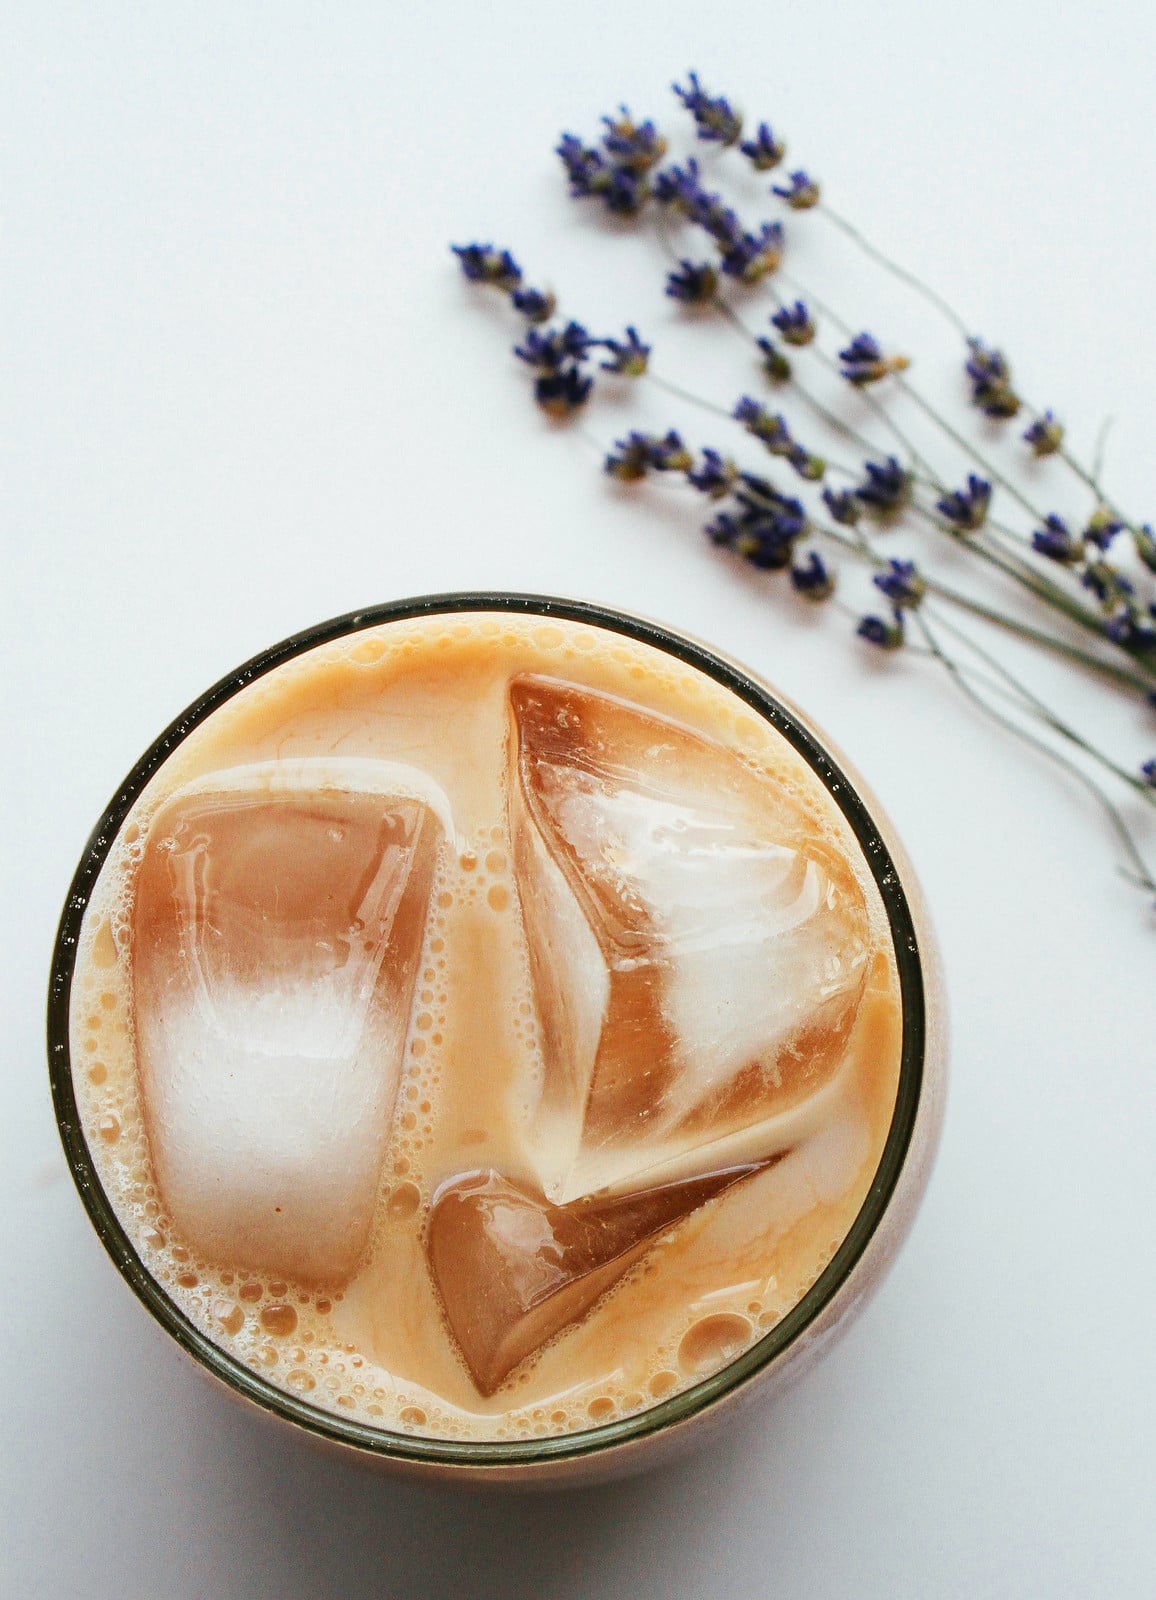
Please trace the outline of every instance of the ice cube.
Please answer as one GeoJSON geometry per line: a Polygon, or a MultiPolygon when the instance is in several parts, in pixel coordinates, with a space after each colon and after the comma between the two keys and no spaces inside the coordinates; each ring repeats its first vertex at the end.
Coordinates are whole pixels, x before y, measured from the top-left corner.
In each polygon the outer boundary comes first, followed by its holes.
{"type": "Polygon", "coordinates": [[[587,1198],[566,1206],[553,1205],[531,1187],[510,1180],[491,1169],[455,1177],[438,1188],[428,1225],[427,1248],[431,1270],[451,1329],[480,1394],[492,1395],[519,1363],[579,1320],[670,1230],[693,1211],[756,1169],[748,1166],[708,1174],[621,1198],[587,1198]]]}
{"type": "Polygon", "coordinates": [[[400,1071],[438,846],[450,816],[442,793],[415,769],[369,760],[305,760],[256,764],[214,773],[182,788],[163,805],[152,824],[136,884],[133,914],[134,1017],[147,1130],[162,1195],[177,1228],[194,1248],[218,1262],[321,1282],[348,1278],[365,1246],[372,1219],[400,1071]]]}
{"type": "Polygon", "coordinates": [[[562,681],[525,675],[510,685],[516,767],[511,804],[518,886],[541,1025],[546,1070],[538,1128],[539,1174],[553,1199],[694,1171],[728,1151],[737,1159],[753,1159],[798,1140],[813,1111],[812,1100],[837,1072],[866,978],[870,930],[862,890],[842,851],[827,838],[786,784],[754,770],[734,751],[643,707],[562,681]]]}

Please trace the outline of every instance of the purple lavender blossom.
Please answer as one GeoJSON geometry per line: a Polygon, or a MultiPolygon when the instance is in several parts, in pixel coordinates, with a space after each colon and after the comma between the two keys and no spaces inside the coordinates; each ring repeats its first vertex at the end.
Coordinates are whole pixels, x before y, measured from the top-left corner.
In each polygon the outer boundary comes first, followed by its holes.
{"type": "Polygon", "coordinates": [[[936,501],[936,508],[945,519],[961,532],[973,532],[982,527],[986,519],[992,495],[992,484],[972,472],[963,489],[952,492],[936,501]]]}
{"type": "Polygon", "coordinates": [[[756,171],[768,171],[779,165],[787,153],[785,145],[777,140],[768,124],[762,121],[759,125],[754,139],[743,142],[740,146],[741,153],[746,157],[756,171]]]}
{"type": "Polygon", "coordinates": [[[1125,525],[1108,507],[1100,506],[1093,513],[1084,531],[1084,539],[1103,552],[1107,551],[1116,535],[1124,530],[1125,525]]]}
{"type": "Polygon", "coordinates": [[[926,591],[926,584],[911,561],[893,558],[888,561],[888,570],[876,574],[873,578],[873,583],[891,602],[896,612],[917,606],[922,600],[926,591]]]}
{"type": "Polygon", "coordinates": [[[773,192],[793,209],[800,210],[810,209],[818,204],[820,199],[820,187],[804,170],[800,169],[791,173],[787,185],[773,187],[773,192]]]}
{"type": "Polygon", "coordinates": [[[555,296],[551,293],[532,289],[516,288],[511,295],[513,307],[534,324],[546,322],[553,316],[556,306],[555,296]]]}
{"type": "Polygon", "coordinates": [[[612,373],[632,377],[642,376],[647,370],[651,347],[640,340],[634,326],[627,326],[624,340],[604,339],[600,343],[608,353],[609,359],[600,363],[602,370],[612,373]]]}
{"type": "Polygon", "coordinates": [[[615,452],[608,455],[604,463],[606,472],[621,481],[632,482],[644,478],[649,471],[688,471],[693,464],[693,458],[677,432],[671,429],[664,437],[633,431],[624,439],[615,442],[615,452]]]}
{"type": "Polygon", "coordinates": [[[835,576],[816,551],[810,550],[805,561],[796,561],[791,568],[791,581],[794,589],[809,601],[817,603],[829,598],[835,587],[835,576]]]}
{"type": "Polygon", "coordinates": [[[1075,565],[1083,561],[1085,552],[1082,539],[1074,537],[1064,519],[1057,514],[1051,513],[1046,518],[1043,526],[1033,532],[1031,542],[1034,550],[1051,560],[1064,565],[1075,565]]]}
{"type": "Polygon", "coordinates": [[[791,365],[787,357],[769,338],[759,336],[757,343],[762,355],[762,370],[773,382],[780,383],[788,381],[792,375],[791,365]]]}
{"type": "Polygon", "coordinates": [[[687,480],[692,486],[712,499],[722,499],[732,490],[740,475],[738,466],[728,458],[724,458],[714,449],[708,447],[703,449],[698,467],[687,472],[687,480]]]}
{"type": "Polygon", "coordinates": [[[742,120],[724,96],[712,97],[702,86],[697,74],[691,70],[688,74],[688,87],[684,88],[677,84],[672,85],[674,92],[694,118],[699,139],[720,144],[731,147],[741,137],[742,120]]]}
{"type": "Polygon", "coordinates": [[[821,458],[812,455],[793,437],[786,419],[780,414],[774,414],[751,397],[743,396],[733,410],[734,419],[762,443],[771,454],[786,460],[799,475],[810,481],[816,481],[824,475],[827,466],[821,458]]]}
{"type": "Polygon", "coordinates": [[[910,365],[909,359],[901,355],[885,356],[877,340],[870,333],[864,332],[857,335],[846,348],[839,352],[839,359],[842,365],[841,374],[850,384],[860,387],[875,383],[891,374],[903,371],[910,365]]]}
{"type": "Polygon", "coordinates": [[[781,335],[785,342],[793,346],[801,347],[810,344],[816,336],[816,326],[805,303],[798,299],[793,306],[783,305],[772,316],[770,320],[781,335]]]}
{"type": "Polygon", "coordinates": [[[835,491],[828,487],[823,490],[822,497],[833,520],[839,524],[852,527],[858,524],[862,514],[862,505],[856,492],[847,490],[835,491]]]}
{"type": "Polygon", "coordinates": [[[508,250],[498,250],[492,244],[451,245],[452,252],[457,255],[464,275],[470,282],[486,284],[507,292],[515,290],[522,281],[522,270],[508,250]]]}
{"type": "Polygon", "coordinates": [[[521,345],[514,348],[514,354],[527,364],[545,371],[558,370],[566,360],[583,361],[596,342],[581,324],[571,320],[562,330],[553,329],[543,333],[534,328],[528,330],[521,345]]]}
{"type": "Polygon", "coordinates": [[[602,120],[606,130],[602,141],[605,150],[617,165],[640,172],[646,172],[661,159],[666,150],[666,142],[650,119],[639,123],[635,122],[626,106],[621,106],[618,118],[604,116],[602,120]]]}
{"type": "Polygon", "coordinates": [[[592,379],[583,375],[576,363],[550,371],[544,372],[536,379],[534,391],[537,404],[549,415],[558,420],[566,420],[586,402],[592,387],[592,379]]]}
{"type": "Polygon", "coordinates": [[[1044,457],[1055,453],[1062,447],[1064,436],[1064,428],[1056,419],[1050,408],[1033,420],[1022,436],[1037,457],[1044,457]]]}
{"type": "Polygon", "coordinates": [[[904,627],[901,613],[897,611],[890,622],[877,615],[869,615],[862,618],[857,627],[857,635],[881,650],[894,650],[901,647],[905,640],[904,627]]]}
{"type": "Polygon", "coordinates": [[[661,170],[654,180],[654,195],[658,201],[678,211],[692,223],[708,232],[722,250],[733,248],[743,237],[742,225],[737,215],[725,202],[719,193],[710,191],[703,185],[698,161],[691,157],[681,166],[675,164],[661,170]]]}
{"type": "Polygon", "coordinates": [[[903,468],[897,458],[892,455],[883,462],[864,462],[865,478],[853,491],[857,499],[877,515],[882,516],[893,514],[904,508],[910,501],[913,481],[910,473],[903,468]]]}
{"type": "Polygon", "coordinates": [[[708,303],[714,299],[718,289],[718,278],[715,269],[708,263],[694,263],[687,259],[682,259],[677,270],[667,275],[665,294],[685,305],[699,305],[708,303]]]}
{"type": "Polygon", "coordinates": [[[747,284],[753,284],[777,269],[781,262],[784,248],[784,230],[779,222],[763,223],[756,233],[745,232],[724,251],[721,260],[722,272],[747,284]]]}
{"type": "Polygon", "coordinates": [[[973,337],[968,340],[969,355],[964,368],[972,386],[972,402],[987,416],[994,419],[1004,419],[1016,415],[1021,403],[1011,387],[1010,369],[1002,353],[986,345],[979,338],[973,337]]]}

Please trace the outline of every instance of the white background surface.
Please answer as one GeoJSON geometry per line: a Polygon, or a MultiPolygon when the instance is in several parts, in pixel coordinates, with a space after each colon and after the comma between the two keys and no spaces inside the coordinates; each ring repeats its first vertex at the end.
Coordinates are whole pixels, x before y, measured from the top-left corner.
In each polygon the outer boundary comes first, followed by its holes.
{"type": "MultiPolygon", "coordinates": [[[[1028,386],[1060,406],[1084,446],[1114,412],[1109,476],[1125,503],[1152,511],[1154,164],[1150,131],[1156,10],[1122,0],[1092,9],[1016,1],[777,4],[511,4],[65,6],[39,0],[3,11],[4,669],[3,1384],[5,1482],[0,1585],[10,1595],[164,1600],[397,1596],[1143,1596],[1156,1583],[1156,1294],[1151,1223],[1156,1194],[1156,930],[1141,898],[1115,875],[1109,840],[1086,796],[967,711],[924,664],[869,661],[836,616],[817,620],[718,558],[668,503],[613,495],[582,442],[543,427],[506,352],[511,325],[459,285],[445,250],[450,238],[507,241],[593,321],[665,334],[658,263],[611,241],[563,197],[550,148],[563,126],[587,132],[620,99],[674,121],[666,84],[691,66],[784,129],[835,200],[1013,347],[1028,386]],[[816,716],[872,783],[909,845],[939,924],[954,1011],[954,1083],[941,1159],[911,1241],[869,1313],[794,1394],[689,1462],[632,1484],[554,1497],[479,1499],[363,1478],[239,1413],[188,1370],[119,1281],[92,1234],[63,1166],[46,1090],[41,1011],[57,911],[88,831],[123,774],[164,724],[208,683],[270,642],[323,617],[394,596],[475,585],[571,593],[641,609],[715,642],[768,675],[816,716]]],[[[1156,748],[1156,725],[1084,686],[1072,698],[1133,761],[1156,748]]],[[[601,439],[619,427],[613,410],[590,417],[601,439]]]]}

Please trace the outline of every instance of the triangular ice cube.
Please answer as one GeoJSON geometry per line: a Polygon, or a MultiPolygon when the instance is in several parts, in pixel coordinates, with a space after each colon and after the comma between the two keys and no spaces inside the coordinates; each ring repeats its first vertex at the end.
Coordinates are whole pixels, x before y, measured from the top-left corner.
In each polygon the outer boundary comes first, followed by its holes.
{"type": "Polygon", "coordinates": [[[845,856],[786,782],[752,768],[733,750],[641,706],[559,680],[525,675],[510,686],[515,758],[511,800],[515,863],[542,1034],[546,1070],[538,1129],[541,1177],[553,1199],[699,1171],[721,1158],[756,1159],[795,1141],[804,1131],[814,1098],[838,1070],[865,983],[869,930],[863,892],[845,856]]]}
{"type": "Polygon", "coordinates": [[[147,1130],[162,1195],[177,1227],[195,1249],[218,1261],[318,1281],[338,1281],[350,1275],[369,1235],[400,1070],[438,847],[449,814],[440,791],[414,769],[370,760],[302,759],[223,770],[185,786],[165,802],[152,823],[136,884],[133,911],[134,1016],[147,1130]]]}
{"type": "Polygon", "coordinates": [[[491,1395],[523,1360],[577,1321],[655,1245],[660,1235],[754,1169],[747,1166],[659,1187],[623,1198],[596,1197],[557,1207],[539,1193],[489,1170],[465,1174],[440,1186],[428,1223],[427,1247],[431,1269],[453,1334],[480,1394],[491,1395]]]}

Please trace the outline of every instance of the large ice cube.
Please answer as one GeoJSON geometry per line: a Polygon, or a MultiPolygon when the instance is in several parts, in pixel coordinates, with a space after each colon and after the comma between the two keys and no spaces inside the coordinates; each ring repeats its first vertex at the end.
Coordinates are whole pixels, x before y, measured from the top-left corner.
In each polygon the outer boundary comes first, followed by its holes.
{"type": "Polygon", "coordinates": [[[267,762],[218,772],[187,785],[165,803],[152,824],[136,885],[133,915],[134,1013],[147,1130],[161,1192],[179,1230],[199,1250],[217,1261],[317,1281],[339,1281],[352,1273],[370,1229],[401,1065],[437,852],[449,812],[440,792],[417,770],[371,760],[267,762]]]}
{"type": "Polygon", "coordinates": [[[746,1167],[708,1174],[617,1199],[598,1197],[558,1207],[526,1185],[515,1183],[492,1170],[469,1173],[443,1183],[435,1197],[428,1226],[427,1247],[431,1269],[452,1331],[480,1394],[491,1395],[524,1359],[581,1318],[674,1225],[754,1169],[746,1167]]]}
{"type": "Polygon", "coordinates": [[[516,767],[511,800],[516,869],[543,1038],[545,1077],[538,1129],[540,1174],[553,1199],[701,1170],[707,1160],[758,1158],[798,1140],[819,1112],[815,1097],[836,1073],[863,989],[870,936],[863,894],[849,864],[786,785],[750,768],[738,754],[684,726],[617,698],[552,679],[526,675],[510,686],[516,767]]]}

